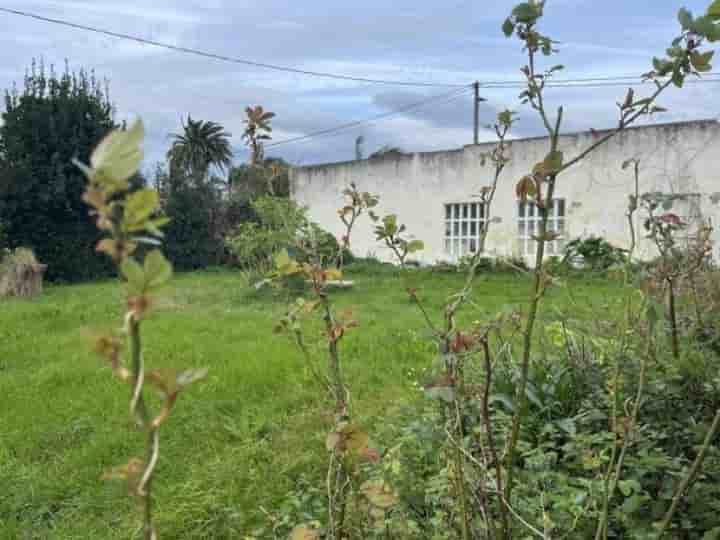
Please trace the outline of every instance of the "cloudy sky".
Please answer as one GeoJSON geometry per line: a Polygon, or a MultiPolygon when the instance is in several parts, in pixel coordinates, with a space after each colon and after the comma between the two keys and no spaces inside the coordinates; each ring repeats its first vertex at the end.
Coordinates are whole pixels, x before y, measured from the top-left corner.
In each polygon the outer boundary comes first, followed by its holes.
{"type": "MultiPolygon", "coordinates": [[[[365,0],[361,2],[315,0],[1,0],[1,6],[177,45],[255,61],[350,76],[454,85],[480,81],[517,80],[524,58],[517,41],[504,39],[499,27],[515,0],[365,0]]],[[[162,159],[171,133],[178,130],[185,115],[221,122],[232,133],[238,162],[247,158],[240,141],[244,106],[259,103],[276,113],[274,140],[279,141],[385,113],[454,90],[446,87],[420,87],[381,85],[312,77],[210,60],[7,14],[0,13],[0,84],[5,88],[20,80],[33,57],[61,66],[67,58],[72,68],[92,69],[110,81],[111,96],[117,107],[119,119],[142,116],[149,130],[148,163],[162,159]]],[[[561,54],[552,62],[566,64],[565,78],[623,76],[648,72],[651,55],[661,53],[677,33],[676,11],[684,5],[696,13],[702,12],[710,0],[548,0],[543,31],[561,42],[561,54]]],[[[443,99],[385,120],[328,136],[268,149],[267,155],[279,155],[297,164],[353,159],[355,138],[362,135],[366,154],[387,143],[411,151],[459,147],[472,141],[472,101],[470,92],[449,100],[443,99]]],[[[550,105],[566,104],[566,130],[608,127],[616,120],[615,103],[624,92],[623,88],[549,89],[550,105]]],[[[672,111],[656,118],[660,121],[715,117],[720,111],[715,84],[697,84],[667,95],[663,102],[672,111]]],[[[515,131],[518,137],[540,133],[536,118],[517,104],[517,89],[483,90],[482,122],[490,122],[498,108],[519,108],[522,120],[515,131]]]]}

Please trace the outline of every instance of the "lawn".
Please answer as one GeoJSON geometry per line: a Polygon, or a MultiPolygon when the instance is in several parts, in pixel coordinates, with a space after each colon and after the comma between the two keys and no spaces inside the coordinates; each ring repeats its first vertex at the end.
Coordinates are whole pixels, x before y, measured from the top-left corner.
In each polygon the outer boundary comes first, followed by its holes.
{"type": "MultiPolygon", "coordinates": [[[[288,337],[273,333],[273,325],[284,312],[286,299],[245,289],[237,274],[226,270],[179,275],[158,296],[152,317],[143,326],[146,364],[151,367],[210,367],[209,379],[184,393],[161,435],[161,458],[155,482],[157,524],[163,538],[242,538],[270,512],[283,500],[283,494],[305,479],[313,481],[324,475],[324,441],[330,418],[322,393],[304,366],[302,358],[288,337]]],[[[128,388],[113,378],[108,367],[88,350],[91,330],[118,326],[122,315],[122,290],[115,281],[94,284],[49,287],[38,300],[0,302],[0,531],[4,538],[81,539],[123,539],[139,537],[133,503],[125,494],[122,484],[100,479],[105,470],[141,453],[141,437],[129,426],[128,388]]],[[[421,316],[411,305],[404,288],[417,287],[431,314],[439,320],[446,297],[461,286],[462,275],[414,271],[401,277],[396,271],[351,271],[356,287],[334,295],[339,309],[351,308],[360,325],[343,342],[341,351],[356,420],[372,432],[372,426],[401,403],[421,398],[413,371],[428,365],[434,353],[421,316]]],[[[480,276],[464,321],[482,319],[507,305],[519,305],[531,285],[526,277],[508,273],[480,276]]],[[[548,304],[561,307],[574,298],[600,307],[613,295],[613,283],[574,278],[548,292],[548,304]]]]}

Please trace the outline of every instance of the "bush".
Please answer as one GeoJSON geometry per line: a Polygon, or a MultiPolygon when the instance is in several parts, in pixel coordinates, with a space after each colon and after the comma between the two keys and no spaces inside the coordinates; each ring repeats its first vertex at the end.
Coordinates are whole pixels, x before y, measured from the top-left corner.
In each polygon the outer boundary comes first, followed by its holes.
{"type": "MultiPolygon", "coordinates": [[[[257,220],[240,224],[225,240],[226,245],[244,271],[257,278],[263,275],[274,267],[273,257],[283,249],[288,250],[292,257],[301,262],[309,262],[309,256],[300,247],[304,245],[316,245],[317,249],[313,249],[326,263],[334,258],[340,249],[338,240],[331,234],[309,220],[306,209],[298,205],[290,199],[266,196],[250,203],[257,220]]],[[[343,259],[346,263],[355,260],[349,250],[343,250],[343,259]]]]}
{"type": "Polygon", "coordinates": [[[208,186],[179,185],[170,190],[163,208],[164,212],[171,220],[165,229],[165,237],[166,255],[177,270],[195,270],[218,264],[222,258],[223,250],[222,241],[216,237],[214,223],[219,220],[219,209],[216,204],[216,196],[208,186]]]}
{"type": "Polygon", "coordinates": [[[594,270],[605,270],[614,265],[625,262],[627,255],[627,251],[614,246],[601,237],[591,236],[587,238],[577,238],[568,243],[565,248],[564,262],[573,262],[576,258],[581,258],[585,267],[594,270]]]}

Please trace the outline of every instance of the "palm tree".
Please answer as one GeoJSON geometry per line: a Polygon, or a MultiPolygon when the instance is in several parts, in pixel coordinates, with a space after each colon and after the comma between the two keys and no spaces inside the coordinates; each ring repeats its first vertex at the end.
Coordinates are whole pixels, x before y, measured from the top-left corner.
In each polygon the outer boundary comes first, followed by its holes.
{"type": "Polygon", "coordinates": [[[231,167],[233,155],[230,140],[231,135],[219,124],[211,121],[194,120],[188,115],[187,122],[183,124],[183,133],[172,135],[172,145],[167,154],[171,171],[180,171],[187,174],[199,184],[206,181],[211,167],[215,166],[223,172],[231,167]]]}

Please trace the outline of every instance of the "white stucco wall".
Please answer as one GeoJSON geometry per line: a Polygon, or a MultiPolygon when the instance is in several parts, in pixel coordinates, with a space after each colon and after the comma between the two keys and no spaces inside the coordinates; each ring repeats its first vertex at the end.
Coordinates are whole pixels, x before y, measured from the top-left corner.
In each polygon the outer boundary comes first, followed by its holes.
{"type": "MultiPolygon", "coordinates": [[[[559,177],[555,195],[566,200],[566,239],[598,234],[617,246],[627,247],[629,241],[626,217],[628,195],[634,192],[634,178],[630,169],[623,171],[620,164],[628,158],[638,158],[641,163],[640,192],[659,191],[670,193],[702,193],[702,215],[717,225],[720,221],[720,208],[710,200],[710,195],[720,192],[720,126],[715,120],[709,120],[632,128],[619,135],[559,177]]],[[[324,228],[339,236],[343,229],[336,211],[342,206],[342,191],[353,181],[361,191],[368,191],[381,196],[377,214],[396,213],[412,237],[424,240],[427,249],[412,257],[427,263],[448,259],[444,249],[445,221],[444,204],[477,201],[473,196],[492,179],[492,165],[481,166],[480,154],[492,150],[494,143],[468,146],[458,150],[409,154],[368,160],[295,168],[291,174],[291,188],[294,199],[309,208],[310,216],[324,228]]],[[[547,138],[513,140],[510,145],[511,160],[502,175],[492,212],[501,222],[491,225],[487,247],[488,255],[519,255],[515,183],[547,155],[549,143],[547,138]]],[[[370,220],[365,215],[358,224],[352,238],[353,251],[360,256],[372,254],[382,259],[391,259],[387,249],[375,240],[370,220]]],[[[581,133],[561,137],[560,147],[567,161],[593,143],[598,134],[581,133]]],[[[648,256],[654,253],[648,242],[640,239],[639,254],[648,256]]],[[[642,237],[642,216],[638,215],[637,223],[642,237]]],[[[715,230],[716,242],[720,239],[720,231],[715,230]]]]}

